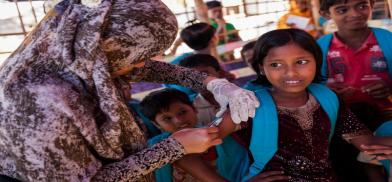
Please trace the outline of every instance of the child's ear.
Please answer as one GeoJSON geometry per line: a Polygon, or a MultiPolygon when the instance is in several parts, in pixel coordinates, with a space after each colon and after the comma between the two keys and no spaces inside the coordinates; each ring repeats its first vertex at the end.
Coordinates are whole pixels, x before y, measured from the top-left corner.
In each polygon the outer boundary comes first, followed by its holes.
{"type": "Polygon", "coordinates": [[[265,75],[263,65],[261,64],[257,65],[259,66],[259,70],[261,71],[259,71],[261,75],[265,75]]]}
{"type": "Polygon", "coordinates": [[[319,14],[325,18],[325,19],[330,20],[331,18],[329,11],[327,11],[319,10],[319,14]]]}

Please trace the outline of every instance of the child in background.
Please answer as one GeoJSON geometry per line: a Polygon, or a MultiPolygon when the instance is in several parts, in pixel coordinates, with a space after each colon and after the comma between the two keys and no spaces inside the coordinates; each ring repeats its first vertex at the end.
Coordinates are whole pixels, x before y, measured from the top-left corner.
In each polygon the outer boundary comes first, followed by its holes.
{"type": "Polygon", "coordinates": [[[241,39],[238,34],[238,32],[234,26],[233,24],[229,23],[226,22],[223,17],[223,13],[222,9],[223,7],[221,3],[221,2],[213,0],[206,3],[208,10],[208,17],[209,15],[211,25],[216,29],[219,35],[219,40],[218,45],[236,41],[240,41],[241,39]]]}
{"type": "Polygon", "coordinates": [[[213,26],[210,25],[206,23],[195,23],[183,29],[180,33],[180,37],[183,42],[192,49],[195,51],[188,53],[184,53],[184,54],[177,57],[170,62],[173,64],[177,64],[184,58],[193,54],[212,54],[212,50],[216,47],[218,39],[215,33],[216,32],[213,26]]]}
{"type": "Polygon", "coordinates": [[[291,2],[291,4],[295,4],[295,8],[291,8],[289,12],[281,17],[278,21],[278,29],[297,28],[303,29],[304,30],[309,33],[314,37],[318,37],[322,35],[321,34],[320,31],[318,31],[312,14],[310,0],[296,0],[291,2]],[[288,22],[289,19],[294,17],[299,17],[304,18],[303,20],[304,22],[307,18],[308,23],[307,23],[306,27],[300,27],[294,23],[288,22]]]}
{"type": "MultiPolygon", "coordinates": [[[[210,24],[215,28],[219,38],[218,45],[221,45],[237,41],[241,41],[241,39],[236,29],[233,24],[229,23],[227,23],[225,19],[223,17],[223,10],[222,12],[223,7],[221,3],[221,2],[213,0],[213,1],[206,2],[206,5],[208,9],[208,16],[210,20],[210,24]]],[[[226,61],[231,61],[235,60],[235,58],[233,52],[234,51],[230,51],[225,53],[225,54],[221,56],[223,61],[228,62],[226,61]]]]}
{"type": "MultiPolygon", "coordinates": [[[[368,27],[367,22],[372,12],[374,0],[349,0],[345,1],[335,0],[320,0],[320,14],[328,20],[333,20],[338,28],[337,32],[325,36],[319,39],[318,42],[323,52],[323,61],[322,74],[328,78],[327,85],[336,92],[340,94],[349,107],[372,132],[384,122],[392,119],[392,103],[390,99],[392,86],[392,33],[386,30],[368,27]]],[[[365,173],[360,171],[362,164],[356,162],[356,157],[359,151],[343,143],[345,142],[337,140],[335,147],[336,148],[331,155],[336,163],[335,167],[342,180],[364,181],[366,178],[365,173]]]]}
{"type": "MultiPolygon", "coordinates": [[[[226,78],[223,70],[219,64],[215,57],[207,54],[194,54],[187,57],[183,60],[179,62],[179,65],[184,67],[191,68],[215,77],[220,78],[226,78]]],[[[212,122],[215,118],[216,113],[219,111],[219,104],[215,100],[213,96],[209,91],[204,93],[199,93],[193,101],[193,104],[197,111],[197,115],[198,121],[201,126],[207,126],[207,124],[212,122]]]]}
{"type": "MultiPolygon", "coordinates": [[[[184,28],[180,33],[180,37],[182,41],[186,43],[186,44],[195,51],[191,52],[185,53],[177,57],[170,62],[173,64],[178,64],[182,60],[191,55],[196,54],[207,54],[212,55],[213,51],[216,47],[218,39],[215,33],[215,28],[210,25],[206,23],[197,23],[184,28]]],[[[192,100],[197,96],[196,92],[188,88],[177,85],[171,84],[164,84],[164,87],[177,89],[186,93],[190,98],[192,100]]],[[[234,75],[230,73],[225,71],[225,74],[229,81],[235,79],[234,75]]]]}
{"type": "Polygon", "coordinates": [[[392,33],[386,30],[368,27],[367,22],[372,11],[373,1],[369,0],[350,0],[346,1],[330,0],[322,0],[320,6],[320,13],[327,19],[333,19],[337,26],[338,31],[320,38],[318,42],[323,51],[323,76],[327,76],[328,80],[327,85],[334,90],[342,95],[345,101],[356,115],[373,131],[384,122],[391,119],[392,102],[387,97],[391,95],[392,83],[392,68],[391,64],[392,60],[392,33]],[[371,113],[367,115],[369,108],[375,108],[375,113],[371,113]]]}
{"type": "Polygon", "coordinates": [[[257,41],[251,41],[249,42],[243,46],[240,53],[241,53],[241,57],[243,61],[244,61],[249,65],[247,66],[251,67],[253,55],[254,55],[254,46],[256,42],[257,41]]]}
{"type": "MultiPolygon", "coordinates": [[[[167,165],[155,171],[156,180],[159,182],[184,181],[224,181],[225,178],[231,181],[239,181],[245,174],[250,162],[247,149],[238,143],[230,136],[223,138],[223,143],[217,147],[210,149],[209,153],[202,155],[203,160],[197,155],[187,156],[181,159],[172,165],[167,165]],[[196,169],[200,173],[193,173],[196,169]]],[[[142,100],[140,104],[142,113],[154,123],[163,133],[149,140],[148,143],[152,145],[170,136],[174,132],[188,128],[195,128],[198,124],[197,111],[185,93],[174,89],[166,89],[157,91],[151,93],[142,100]]]]}
{"type": "MultiPolygon", "coordinates": [[[[251,152],[255,161],[250,168],[248,177],[244,180],[256,181],[260,179],[259,172],[274,171],[283,171],[285,176],[290,176],[289,181],[320,181],[327,182],[336,181],[333,170],[329,160],[329,142],[336,137],[341,137],[358,148],[362,145],[370,143],[385,144],[372,137],[371,133],[340,100],[335,93],[320,83],[324,80],[320,73],[321,69],[322,56],[321,51],[314,39],[308,33],[298,29],[284,29],[268,32],[260,37],[255,46],[255,53],[252,65],[263,82],[264,89],[256,90],[256,95],[263,104],[257,109],[252,123],[252,133],[250,145],[251,152]]],[[[220,127],[220,134],[234,129],[229,117],[225,117],[220,127]]]]}
{"type": "MultiPolygon", "coordinates": [[[[254,48],[256,41],[252,41],[244,45],[241,51],[241,55],[243,62],[244,60],[251,69],[256,72],[252,67],[252,60],[254,53],[254,48]]],[[[246,82],[243,88],[251,91],[255,91],[262,88],[261,84],[258,81],[257,76],[255,76],[257,77],[246,82]]]]}

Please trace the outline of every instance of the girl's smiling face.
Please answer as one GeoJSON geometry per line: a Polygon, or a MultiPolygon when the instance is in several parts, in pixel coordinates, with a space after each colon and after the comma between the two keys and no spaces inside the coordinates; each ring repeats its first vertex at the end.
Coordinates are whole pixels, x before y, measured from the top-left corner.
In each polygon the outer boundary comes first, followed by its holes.
{"type": "Polygon", "coordinates": [[[290,95],[304,94],[308,85],[311,84],[316,74],[316,61],[313,54],[303,49],[295,43],[291,42],[282,46],[276,47],[269,50],[267,55],[259,66],[261,71],[267,78],[272,85],[273,89],[276,94],[285,94],[283,95],[292,94],[290,95]]]}

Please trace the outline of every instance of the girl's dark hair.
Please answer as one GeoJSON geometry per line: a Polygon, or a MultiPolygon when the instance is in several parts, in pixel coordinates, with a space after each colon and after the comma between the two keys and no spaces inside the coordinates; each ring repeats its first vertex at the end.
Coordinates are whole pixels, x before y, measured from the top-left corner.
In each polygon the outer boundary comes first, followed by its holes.
{"type": "Polygon", "coordinates": [[[311,35],[304,31],[299,29],[281,29],[268,32],[259,37],[254,48],[254,53],[252,61],[252,68],[257,72],[257,78],[254,83],[257,83],[266,86],[270,86],[271,84],[266,77],[266,76],[261,74],[259,65],[263,63],[264,59],[268,54],[271,49],[279,47],[286,45],[290,43],[294,43],[299,46],[313,55],[316,61],[316,74],[313,83],[320,83],[326,79],[321,75],[322,55],[322,51],[315,40],[311,35]]]}
{"type": "Polygon", "coordinates": [[[217,59],[214,57],[210,55],[206,54],[194,54],[185,58],[179,62],[179,66],[181,66],[189,68],[194,68],[200,66],[212,67],[213,68],[217,71],[221,71],[221,67],[217,59]]]}
{"type": "Polygon", "coordinates": [[[180,36],[183,41],[191,48],[195,50],[200,50],[206,48],[209,44],[212,38],[214,37],[215,33],[215,28],[210,25],[206,23],[195,23],[185,28],[180,32],[180,36]]]}
{"type": "Polygon", "coordinates": [[[156,91],[152,92],[145,97],[140,103],[140,108],[142,113],[149,119],[155,123],[155,119],[156,115],[160,113],[169,109],[170,105],[170,104],[178,102],[188,105],[192,107],[194,106],[185,93],[175,89],[163,89],[156,91]]]}
{"type": "Polygon", "coordinates": [[[240,52],[242,59],[245,60],[245,55],[244,57],[245,52],[249,50],[253,50],[254,47],[256,43],[256,41],[252,41],[250,42],[249,42],[243,46],[241,51],[240,52]]]}

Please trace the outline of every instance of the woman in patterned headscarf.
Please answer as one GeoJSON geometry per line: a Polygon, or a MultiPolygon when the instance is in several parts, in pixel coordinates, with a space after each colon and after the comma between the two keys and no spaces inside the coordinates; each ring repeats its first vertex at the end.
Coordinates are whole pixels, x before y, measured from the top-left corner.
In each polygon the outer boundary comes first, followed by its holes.
{"type": "Polygon", "coordinates": [[[168,64],[149,60],[149,58],[159,54],[168,47],[175,37],[178,25],[174,16],[159,0],[107,0],[94,7],[88,7],[72,0],[67,0],[58,4],[41,22],[22,44],[5,62],[0,68],[0,174],[25,181],[149,181],[151,172],[164,164],[175,161],[187,153],[199,153],[220,142],[216,127],[200,129],[187,129],[173,134],[170,138],[146,149],[146,142],[142,127],[125,105],[119,89],[129,81],[150,81],[181,84],[200,91],[206,88],[212,91],[224,110],[229,102],[233,120],[245,121],[254,115],[254,109],[258,104],[253,95],[223,80],[214,78],[198,72],[168,64]]]}

